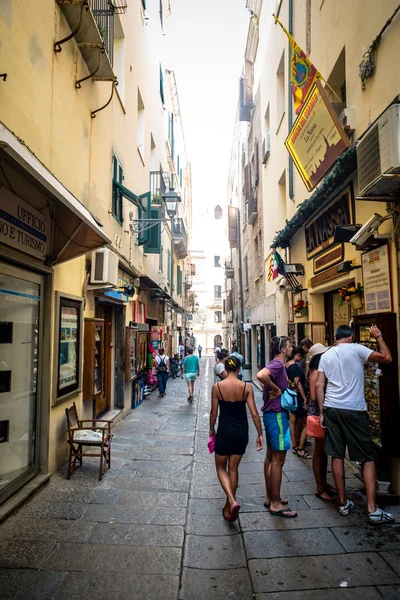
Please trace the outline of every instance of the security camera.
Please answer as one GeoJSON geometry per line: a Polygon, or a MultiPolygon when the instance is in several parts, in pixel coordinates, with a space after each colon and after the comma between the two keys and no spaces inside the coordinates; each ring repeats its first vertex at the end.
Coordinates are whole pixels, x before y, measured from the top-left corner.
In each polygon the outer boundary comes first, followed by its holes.
{"type": "Polygon", "coordinates": [[[279,283],[279,288],[284,289],[288,286],[288,282],[286,278],[284,277],[283,276],[279,283]]]}
{"type": "Polygon", "coordinates": [[[363,246],[374,234],[379,228],[384,218],[377,213],[375,213],[354,235],[350,240],[350,244],[351,243],[358,246],[363,246]]]}

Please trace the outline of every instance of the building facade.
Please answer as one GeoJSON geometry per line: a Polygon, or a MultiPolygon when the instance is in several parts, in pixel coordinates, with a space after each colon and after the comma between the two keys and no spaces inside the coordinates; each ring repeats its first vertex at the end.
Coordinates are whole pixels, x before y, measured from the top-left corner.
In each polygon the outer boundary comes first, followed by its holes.
{"type": "MultiPolygon", "coordinates": [[[[400,491],[399,453],[395,446],[395,430],[399,423],[399,384],[398,361],[399,326],[398,229],[399,215],[398,144],[399,78],[391,69],[399,48],[400,18],[395,1],[388,1],[378,8],[373,2],[306,2],[299,7],[292,0],[255,2],[248,0],[245,5],[252,11],[238,117],[254,128],[253,120],[257,114],[262,149],[258,163],[262,193],[258,195],[258,212],[263,214],[262,239],[264,271],[264,314],[265,340],[263,361],[268,361],[268,335],[289,335],[296,344],[304,337],[331,345],[337,324],[353,323],[357,341],[374,347],[367,326],[375,322],[380,326],[393,354],[393,363],[379,370],[373,365],[367,366],[365,385],[368,409],[372,426],[378,465],[391,481],[393,491],[400,491]],[[322,74],[321,86],[308,97],[298,120],[294,110],[289,75],[291,48],[285,33],[272,16],[273,12],[322,74]],[[302,176],[287,151],[284,141],[299,149],[299,135],[305,152],[310,158],[316,150],[324,152],[324,161],[307,164],[294,152],[302,176]],[[322,126],[318,110],[313,111],[309,103],[315,101],[321,103],[330,124],[332,137],[316,137],[322,126]],[[272,274],[276,250],[288,268],[276,278],[272,274]],[[335,154],[332,140],[334,135],[340,137],[341,150],[335,154]],[[355,299],[349,296],[357,289],[362,290],[355,299]],[[345,287],[343,303],[339,292],[345,287]],[[309,175],[312,185],[305,185],[309,175]]],[[[235,280],[240,281],[240,268],[245,272],[249,221],[245,224],[251,200],[246,183],[246,168],[251,151],[251,137],[240,127],[240,142],[245,158],[235,179],[242,184],[233,200],[231,179],[229,185],[228,202],[237,207],[242,229],[242,261],[235,250],[235,280]]],[[[245,319],[253,308],[244,288],[242,332],[250,331],[245,319]]],[[[245,356],[255,362],[253,341],[245,356]]],[[[240,307],[240,290],[234,303],[240,307]]]]}
{"type": "Polygon", "coordinates": [[[66,462],[65,409],[75,401],[80,418],[106,417],[116,422],[142,401],[149,363],[149,340],[155,350],[161,343],[172,353],[186,332],[185,294],[191,203],[191,173],[186,154],[175,75],[162,61],[171,9],[169,1],[158,3],[87,0],[5,3],[0,7],[1,56],[5,71],[0,102],[0,198],[1,220],[0,253],[1,390],[0,399],[0,503],[33,479],[39,483],[66,462]],[[164,199],[174,190],[177,197],[174,218],[164,199]]]}

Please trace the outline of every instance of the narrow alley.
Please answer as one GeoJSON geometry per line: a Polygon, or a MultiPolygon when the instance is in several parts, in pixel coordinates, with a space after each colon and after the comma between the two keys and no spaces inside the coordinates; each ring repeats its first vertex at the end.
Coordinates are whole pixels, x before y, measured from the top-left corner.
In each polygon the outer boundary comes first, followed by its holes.
{"type": "MultiPolygon", "coordinates": [[[[103,600],[197,600],[252,599],[263,600],[325,599],[346,598],[368,600],[398,598],[400,593],[400,511],[395,509],[397,524],[376,529],[366,525],[364,497],[360,490],[361,484],[348,471],[349,487],[357,509],[350,517],[341,517],[334,507],[315,498],[310,461],[304,461],[288,453],[282,490],[298,513],[297,519],[273,519],[263,507],[263,453],[256,453],[253,430],[248,450],[240,467],[239,501],[241,505],[240,521],[231,525],[222,520],[223,493],[216,479],[213,460],[206,449],[213,358],[202,358],[203,368],[193,406],[186,402],[186,383],[180,379],[169,381],[166,397],[160,400],[155,392],[114,429],[112,465],[100,484],[97,479],[97,460],[89,459],[66,480],[65,471],[57,474],[28,502],[0,526],[0,597],[4,600],[103,600]]],[[[260,407],[261,394],[257,392],[257,403],[260,407]]]]}

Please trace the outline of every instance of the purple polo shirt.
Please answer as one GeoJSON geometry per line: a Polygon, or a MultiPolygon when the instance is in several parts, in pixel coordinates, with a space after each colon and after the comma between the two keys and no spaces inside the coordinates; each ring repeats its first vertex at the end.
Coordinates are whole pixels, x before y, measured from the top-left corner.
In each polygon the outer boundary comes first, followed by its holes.
{"type": "MultiPolygon", "coordinates": [[[[272,378],[275,383],[282,391],[288,387],[288,380],[285,366],[279,359],[274,359],[265,367],[270,371],[272,378]]],[[[264,384],[263,395],[263,401],[262,412],[285,412],[281,405],[281,398],[279,397],[270,401],[269,394],[272,388],[264,384]]]]}

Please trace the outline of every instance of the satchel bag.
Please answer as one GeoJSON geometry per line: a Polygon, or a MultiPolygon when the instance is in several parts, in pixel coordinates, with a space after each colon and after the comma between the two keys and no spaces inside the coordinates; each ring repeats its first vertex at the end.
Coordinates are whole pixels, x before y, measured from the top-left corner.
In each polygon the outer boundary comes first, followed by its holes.
{"type": "Polygon", "coordinates": [[[324,428],[322,428],[320,424],[320,420],[319,416],[314,415],[312,416],[308,416],[307,419],[306,430],[307,428],[307,435],[314,438],[325,438],[325,432],[324,428]]]}
{"type": "Polygon", "coordinates": [[[284,390],[283,390],[281,394],[281,405],[282,409],[289,411],[295,411],[298,405],[297,398],[297,392],[288,388],[284,390]]]}

